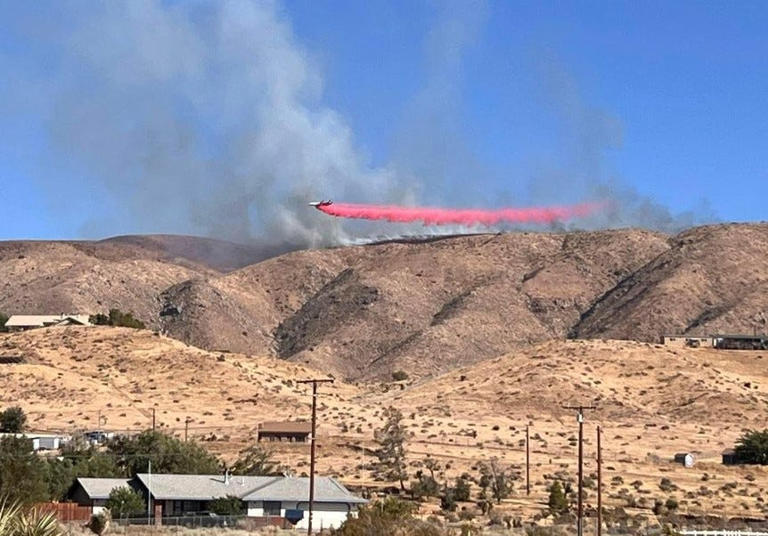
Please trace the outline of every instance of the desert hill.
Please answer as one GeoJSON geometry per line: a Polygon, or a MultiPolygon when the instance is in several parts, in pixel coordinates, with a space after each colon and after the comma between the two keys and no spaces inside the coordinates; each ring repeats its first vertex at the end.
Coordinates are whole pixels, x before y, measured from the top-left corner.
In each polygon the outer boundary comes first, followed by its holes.
{"type": "Polygon", "coordinates": [[[268,257],[273,252],[270,246],[248,246],[204,238],[166,235],[116,237],[100,241],[18,241],[0,242],[0,311],[6,314],[30,314],[87,313],[104,312],[113,307],[132,312],[150,326],[158,326],[157,297],[165,289],[179,282],[197,278],[212,277],[268,257]]]}
{"type": "MultiPolygon", "coordinates": [[[[318,471],[337,475],[353,486],[382,486],[370,476],[374,430],[381,426],[382,409],[390,404],[402,410],[409,435],[406,445],[411,476],[429,455],[440,463],[440,481],[467,472],[477,474],[477,463],[494,458],[518,473],[523,469],[525,426],[531,426],[532,496],[526,497],[518,480],[512,497],[497,508],[528,517],[546,508],[546,486],[553,478],[574,479],[576,472],[575,418],[573,412],[561,408],[562,403],[596,403],[598,410],[586,412],[586,475],[594,475],[595,425],[603,426],[605,501],[609,508],[632,505],[632,512],[650,517],[655,499],[676,498],[683,513],[757,517],[763,515],[768,468],[723,466],[718,456],[723,448],[730,447],[745,428],[763,426],[768,399],[768,377],[762,352],[672,348],[637,341],[551,341],[523,348],[430,379],[350,385],[340,381],[321,388],[318,471]],[[669,461],[675,452],[694,452],[697,464],[690,470],[669,461]]],[[[183,437],[185,420],[189,418],[189,434],[229,460],[254,440],[256,424],[265,420],[307,418],[311,399],[307,388],[294,382],[318,372],[280,359],[201,350],[153,332],[114,328],[78,328],[68,327],[0,335],[0,355],[23,355],[26,364],[0,365],[0,405],[19,404],[28,412],[33,429],[73,432],[98,427],[123,432],[149,428],[154,408],[158,427],[183,437]]],[[[307,471],[308,449],[304,444],[272,444],[276,457],[299,473],[307,471]]],[[[594,507],[594,489],[587,489],[587,504],[594,507]]]]}
{"type": "Polygon", "coordinates": [[[565,338],[617,338],[656,342],[663,333],[765,332],[765,292],[768,288],[768,224],[730,224],[693,228],[674,237],[636,229],[562,233],[502,233],[391,241],[376,244],[292,252],[227,272],[257,254],[243,246],[213,243],[188,237],[126,237],[95,243],[0,243],[0,278],[4,281],[0,309],[3,313],[93,311],[116,307],[133,312],[152,327],[201,348],[274,356],[308,365],[348,379],[386,378],[397,369],[423,377],[503,354],[527,344],[565,338]]]}

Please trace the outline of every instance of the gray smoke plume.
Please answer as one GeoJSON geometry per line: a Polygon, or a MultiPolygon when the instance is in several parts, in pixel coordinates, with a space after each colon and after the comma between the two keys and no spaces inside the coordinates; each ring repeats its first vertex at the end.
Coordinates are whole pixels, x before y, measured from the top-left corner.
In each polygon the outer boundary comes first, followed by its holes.
{"type": "MultiPolygon", "coordinates": [[[[57,51],[45,78],[22,86],[26,97],[45,114],[51,145],[67,168],[78,172],[77,189],[105,191],[115,204],[117,228],[96,218],[85,226],[86,235],[126,230],[125,217],[142,224],[132,229],[194,233],[242,241],[258,237],[299,247],[347,242],[361,236],[424,232],[424,227],[340,221],[308,208],[305,203],[323,198],[364,202],[491,205],[483,185],[465,180],[513,174],[484,164],[467,146],[458,120],[465,53],[480,36],[489,11],[484,1],[452,1],[439,5],[436,23],[425,44],[427,77],[424,87],[404,109],[390,166],[372,167],[356,145],[352,131],[340,115],[322,103],[322,79],[309,52],[297,40],[279,4],[271,1],[167,2],[159,0],[97,1],[36,4],[15,22],[30,37],[57,51]]],[[[587,107],[565,70],[550,66],[543,69],[550,86],[548,105],[557,109],[572,146],[565,149],[571,160],[531,170],[530,199],[541,204],[608,197],[618,200],[612,213],[584,225],[642,225],[668,229],[680,225],[680,219],[612,177],[604,165],[603,152],[621,143],[621,124],[607,113],[587,107]]],[[[50,183],[61,180],[53,172],[40,180],[50,183]]]]}

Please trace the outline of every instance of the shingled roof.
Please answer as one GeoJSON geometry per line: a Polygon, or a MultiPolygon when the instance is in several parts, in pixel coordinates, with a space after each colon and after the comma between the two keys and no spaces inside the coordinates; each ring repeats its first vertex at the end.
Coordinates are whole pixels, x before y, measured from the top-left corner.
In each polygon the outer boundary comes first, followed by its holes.
{"type": "MultiPolygon", "coordinates": [[[[191,500],[204,501],[233,495],[245,501],[307,501],[309,494],[309,478],[303,477],[231,476],[227,479],[224,475],[194,475],[150,474],[142,473],[137,475],[138,480],[150,491],[156,500],[191,500]]],[[[335,479],[330,477],[315,477],[315,501],[320,502],[339,502],[351,504],[364,504],[366,500],[354,495],[335,479]]]]}
{"type": "Polygon", "coordinates": [[[81,477],[76,480],[88,496],[92,499],[107,499],[112,491],[117,488],[123,487],[130,488],[129,479],[113,478],[89,478],[81,477]]]}

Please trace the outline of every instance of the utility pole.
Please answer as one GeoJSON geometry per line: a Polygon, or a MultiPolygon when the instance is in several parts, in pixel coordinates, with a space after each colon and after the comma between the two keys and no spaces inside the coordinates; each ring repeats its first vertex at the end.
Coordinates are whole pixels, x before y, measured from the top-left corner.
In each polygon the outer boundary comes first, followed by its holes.
{"type": "Polygon", "coordinates": [[[190,419],[188,416],[185,419],[185,425],[184,438],[184,442],[187,442],[188,438],[188,431],[190,419]]]}
{"type": "Polygon", "coordinates": [[[318,379],[300,380],[296,383],[312,384],[312,409],[311,424],[310,447],[310,470],[308,526],[307,534],[311,536],[312,532],[313,511],[314,503],[314,486],[315,464],[316,432],[316,418],[317,392],[317,385],[320,383],[334,383],[334,378],[328,378],[324,379],[318,379]]]}
{"type": "Polygon", "coordinates": [[[601,428],[598,424],[597,429],[597,478],[598,476],[597,489],[597,536],[602,536],[602,479],[601,470],[602,462],[601,439],[601,428]]]}
{"type": "Polygon", "coordinates": [[[152,408],[152,431],[154,432],[156,429],[156,409],[154,408],[152,408]]]}
{"type": "Polygon", "coordinates": [[[578,449],[578,499],[577,522],[577,536],[583,536],[583,422],[584,420],[583,411],[587,409],[596,409],[596,406],[587,406],[580,405],[576,406],[561,406],[565,409],[575,409],[578,411],[577,416],[577,420],[579,424],[578,449]]]}
{"type": "Polygon", "coordinates": [[[526,494],[530,496],[530,446],[529,425],[526,425],[526,494]]]}

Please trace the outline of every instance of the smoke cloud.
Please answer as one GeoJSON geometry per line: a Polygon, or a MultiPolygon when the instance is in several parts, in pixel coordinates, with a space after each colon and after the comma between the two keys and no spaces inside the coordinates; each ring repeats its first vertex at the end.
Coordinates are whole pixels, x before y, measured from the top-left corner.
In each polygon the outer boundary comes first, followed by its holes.
{"type": "MultiPolygon", "coordinates": [[[[423,89],[405,106],[390,165],[375,167],[364,157],[343,117],[322,102],[323,81],[310,52],[298,42],[279,3],[268,1],[232,0],[208,3],[132,0],[128,2],[60,2],[31,11],[17,23],[57,52],[44,76],[22,89],[41,104],[52,147],[81,189],[104,191],[114,203],[119,228],[135,229],[120,218],[142,222],[141,229],[181,231],[243,241],[261,237],[299,247],[341,243],[358,237],[408,232],[409,226],[360,222],[350,224],[307,208],[307,202],[325,198],[406,205],[421,201],[450,205],[485,202],[482,183],[468,184],[466,177],[497,177],[512,170],[498,170],[476,158],[464,142],[458,116],[464,55],[481,34],[488,12],[485,2],[448,2],[439,7],[437,20],[425,44],[427,76],[423,89]]],[[[550,83],[550,105],[557,110],[572,143],[571,160],[559,166],[541,165],[530,172],[529,201],[546,204],[613,198],[619,200],[609,216],[593,216],[580,226],[643,225],[667,229],[680,225],[680,219],[612,177],[604,165],[604,151],[621,143],[621,124],[609,115],[586,106],[566,71],[551,64],[542,77],[550,83]]],[[[97,218],[84,227],[87,234],[117,231],[97,218]]],[[[53,184],[61,178],[51,173],[40,180],[53,184]]]]}

